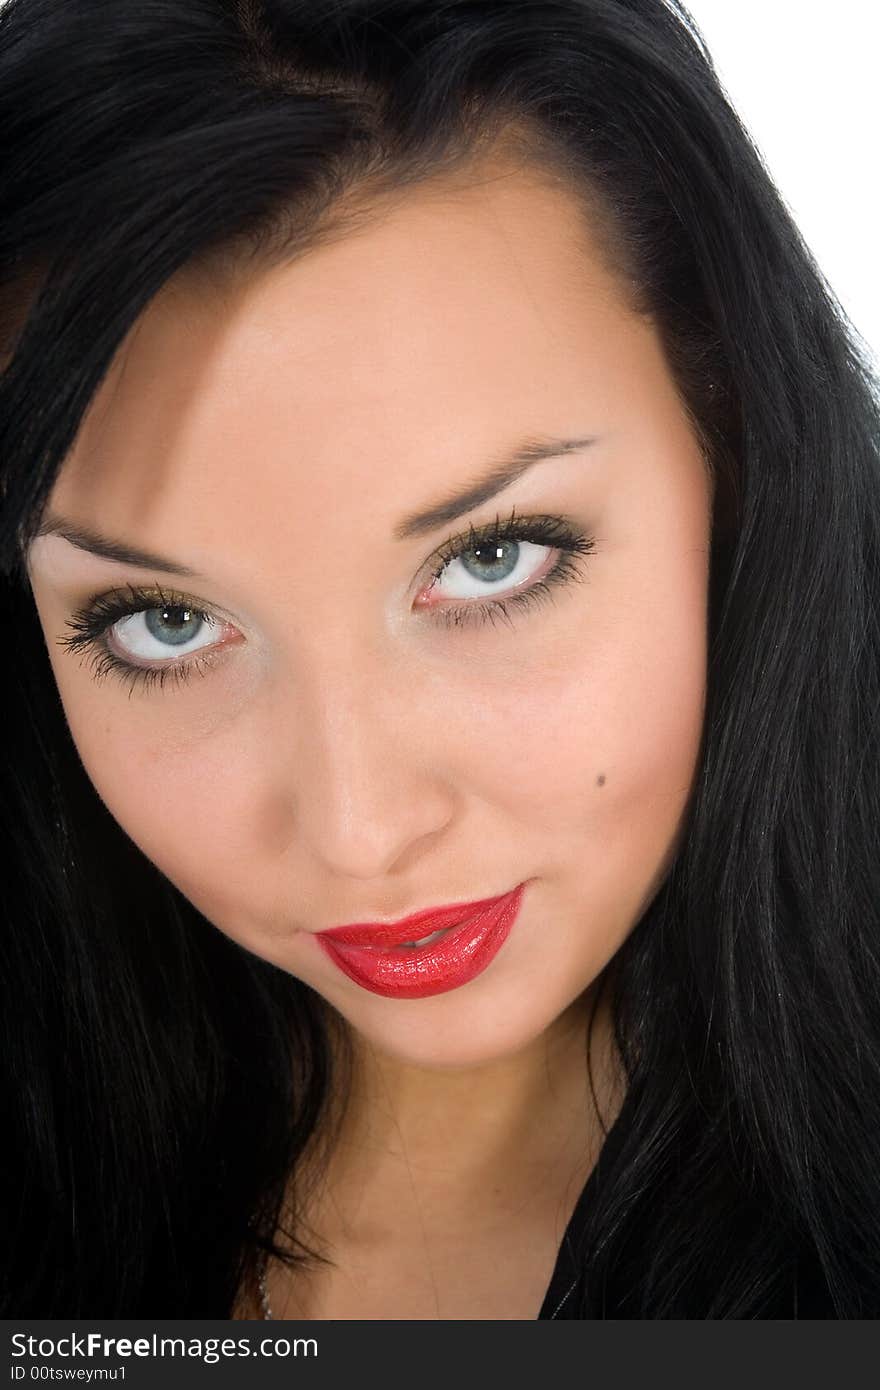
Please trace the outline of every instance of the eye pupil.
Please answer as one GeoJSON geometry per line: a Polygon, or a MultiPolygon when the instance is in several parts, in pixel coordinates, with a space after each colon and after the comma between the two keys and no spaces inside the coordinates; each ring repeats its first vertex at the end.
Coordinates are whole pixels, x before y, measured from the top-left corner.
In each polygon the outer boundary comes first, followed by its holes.
{"type": "Polygon", "coordinates": [[[159,640],[163,639],[183,643],[189,641],[195,635],[202,620],[199,614],[181,605],[167,605],[163,607],[145,610],[144,617],[146,626],[151,635],[159,640]]]}
{"type": "MultiPolygon", "coordinates": [[[[476,571],[481,579],[505,579],[516,567],[519,554],[519,544],[514,540],[489,540],[473,547],[468,554],[477,560],[476,571]],[[503,557],[506,549],[509,553],[508,558],[503,557]]],[[[462,555],[462,560],[466,561],[467,557],[462,555]]]]}

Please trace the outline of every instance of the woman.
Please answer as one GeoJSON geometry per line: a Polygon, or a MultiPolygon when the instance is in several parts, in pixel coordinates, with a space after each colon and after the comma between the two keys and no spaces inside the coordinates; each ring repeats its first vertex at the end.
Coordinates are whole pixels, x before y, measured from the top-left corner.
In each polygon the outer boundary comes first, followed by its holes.
{"type": "Polygon", "coordinates": [[[842,1318],[880,1315],[880,1031],[877,704],[880,697],[880,483],[877,392],[865,356],[728,103],[686,11],[654,0],[501,3],[11,0],[0,17],[3,149],[2,599],[10,660],[3,799],[9,856],[3,932],[4,1316],[403,1318],[842,1318]]]}

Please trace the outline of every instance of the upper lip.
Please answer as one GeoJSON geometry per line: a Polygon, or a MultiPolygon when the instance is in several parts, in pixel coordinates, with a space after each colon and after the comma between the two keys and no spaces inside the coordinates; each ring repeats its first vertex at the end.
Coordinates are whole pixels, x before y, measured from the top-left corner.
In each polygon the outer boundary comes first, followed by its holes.
{"type": "Polygon", "coordinates": [[[512,890],[506,893],[470,902],[429,908],[389,923],[354,923],[329,928],[316,934],[341,944],[391,946],[413,941],[442,929],[459,925],[479,915],[493,907],[512,890]]]}

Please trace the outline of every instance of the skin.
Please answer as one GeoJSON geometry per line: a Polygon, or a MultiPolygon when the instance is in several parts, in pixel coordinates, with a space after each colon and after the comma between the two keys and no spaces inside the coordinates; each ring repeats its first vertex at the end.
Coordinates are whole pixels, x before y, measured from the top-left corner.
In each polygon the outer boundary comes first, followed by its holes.
{"type": "MultiPolygon", "coordinates": [[[[357,1076],[340,1135],[310,1196],[306,1215],[338,1267],[298,1279],[273,1263],[268,1284],[276,1317],[536,1317],[568,1216],[602,1142],[584,1066],[585,1017],[601,975],[655,894],[671,864],[695,773],[704,714],[711,481],[652,324],[631,312],[571,193],[524,167],[498,167],[415,189],[345,238],[266,271],[184,269],[146,311],[101,387],[51,495],[49,511],[174,558],[207,577],[186,580],[88,555],[57,535],[38,538],[28,557],[32,589],[70,729],[94,787],[130,837],[221,932],[314,987],[350,1025],[357,1076]],[[464,987],[421,1000],[391,1000],[359,988],[322,955],[313,933],[339,923],[397,918],[423,907],[503,893],[529,878],[519,921],[491,966],[464,987]],[[510,511],[559,515],[596,542],[581,581],[553,589],[554,601],[512,611],[510,622],[449,629],[417,606],[441,543],[510,511]],[[132,691],[57,644],[68,617],[88,596],[130,583],[160,584],[227,616],[227,627],[201,636],[223,659],[187,684],[132,691]],[[590,448],[538,464],[470,515],[419,539],[393,540],[395,523],[478,477],[498,453],[534,433],[601,437],[590,448]]],[[[604,1006],[593,1031],[602,1119],[610,1124],[623,1097],[604,1006]]],[[[531,574],[556,552],[536,550],[531,574]]]]}

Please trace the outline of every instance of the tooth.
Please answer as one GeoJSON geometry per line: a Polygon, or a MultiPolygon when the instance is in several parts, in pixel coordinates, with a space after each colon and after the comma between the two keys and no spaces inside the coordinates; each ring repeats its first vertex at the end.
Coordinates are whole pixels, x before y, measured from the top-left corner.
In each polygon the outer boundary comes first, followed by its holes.
{"type": "Polygon", "coordinates": [[[415,941],[403,943],[406,947],[414,948],[431,942],[443,934],[444,928],[415,941]]]}

